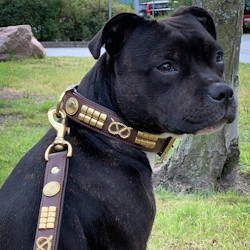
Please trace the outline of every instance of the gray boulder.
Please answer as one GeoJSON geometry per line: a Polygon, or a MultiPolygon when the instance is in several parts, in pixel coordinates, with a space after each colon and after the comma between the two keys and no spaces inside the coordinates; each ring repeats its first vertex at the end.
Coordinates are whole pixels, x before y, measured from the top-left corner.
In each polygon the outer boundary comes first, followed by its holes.
{"type": "Polygon", "coordinates": [[[17,25],[19,26],[14,26],[4,27],[0,28],[0,61],[3,60],[7,60],[11,58],[12,57],[19,59],[26,57],[30,57],[36,55],[37,57],[46,56],[46,52],[41,43],[36,40],[33,36],[30,25],[17,25]]]}

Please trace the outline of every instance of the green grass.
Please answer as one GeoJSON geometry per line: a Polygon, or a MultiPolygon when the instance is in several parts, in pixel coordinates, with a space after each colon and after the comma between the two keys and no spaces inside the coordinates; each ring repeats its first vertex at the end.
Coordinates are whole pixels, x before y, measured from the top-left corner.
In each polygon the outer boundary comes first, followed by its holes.
{"type": "Polygon", "coordinates": [[[62,91],[70,85],[79,83],[84,75],[90,70],[94,63],[94,60],[91,58],[82,58],[60,57],[62,58],[54,57],[46,57],[48,58],[36,60],[34,59],[30,59],[19,61],[1,62],[0,67],[1,71],[0,76],[0,89],[9,89],[23,92],[29,94],[34,93],[32,94],[60,95],[62,91]]]}
{"type": "Polygon", "coordinates": [[[66,57],[58,58],[48,57],[40,60],[28,59],[20,61],[0,62],[0,90],[11,91],[20,98],[5,97],[0,100],[0,132],[0,188],[22,156],[33,146],[34,146],[50,127],[47,117],[47,111],[52,107],[56,106],[59,97],[64,89],[73,84],[78,84],[86,73],[89,71],[95,62],[93,58],[76,58],[66,57]]]}
{"type": "Polygon", "coordinates": [[[0,128],[1,135],[0,138],[0,183],[2,185],[11,172],[13,168],[18,162],[27,152],[31,147],[37,143],[39,139],[43,136],[50,127],[50,125],[42,126],[23,126],[20,120],[16,122],[8,122],[5,124],[13,129],[6,129],[0,128]]]}
{"type": "MultiPolygon", "coordinates": [[[[0,90],[10,90],[19,96],[18,98],[6,97],[0,99],[0,187],[11,172],[13,168],[24,154],[43,136],[50,127],[47,117],[47,110],[56,105],[57,100],[63,90],[70,85],[80,83],[82,78],[94,64],[94,60],[90,58],[72,58],[68,57],[54,58],[48,57],[40,60],[30,59],[20,61],[0,62],[0,90]]],[[[249,249],[250,241],[250,200],[248,196],[240,195],[236,192],[193,194],[183,196],[167,192],[158,188],[156,192],[157,214],[148,245],[148,250],[187,249],[193,250],[210,249],[249,249]]],[[[250,174],[250,64],[240,64],[239,111],[239,124],[240,146],[241,153],[240,158],[240,169],[245,174],[250,174]]]]}
{"type": "Polygon", "coordinates": [[[239,142],[241,154],[240,155],[240,168],[243,173],[250,175],[250,64],[245,64],[241,63],[240,66],[239,74],[240,78],[239,93],[239,142]]]}
{"type": "Polygon", "coordinates": [[[250,237],[250,212],[249,197],[240,195],[235,192],[220,193],[198,194],[194,194],[182,196],[164,191],[156,191],[157,209],[157,213],[148,245],[148,250],[185,249],[205,249],[225,249],[229,250],[238,249],[238,250],[249,249],[250,237]]]}
{"type": "Polygon", "coordinates": [[[1,100],[0,98],[0,116],[6,116],[10,115],[14,117],[13,118],[22,120],[21,121],[21,125],[31,124],[38,125],[43,126],[41,125],[45,125],[48,123],[47,114],[48,109],[49,109],[53,106],[55,106],[56,101],[57,103],[57,98],[52,98],[48,100],[38,101],[34,99],[26,98],[20,98],[22,99],[6,100],[1,100]]]}

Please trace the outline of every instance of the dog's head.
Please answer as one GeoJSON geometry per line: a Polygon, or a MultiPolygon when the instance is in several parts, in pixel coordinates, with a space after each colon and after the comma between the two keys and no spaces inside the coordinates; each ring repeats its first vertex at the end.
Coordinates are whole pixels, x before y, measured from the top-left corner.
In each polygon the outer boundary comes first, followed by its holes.
{"type": "Polygon", "coordinates": [[[111,19],[89,44],[89,48],[95,59],[99,58],[101,46],[105,44],[109,64],[112,69],[112,90],[115,96],[115,105],[124,119],[135,128],[152,133],[159,134],[173,135],[204,133],[212,132],[219,129],[226,123],[231,123],[235,118],[236,108],[233,91],[223,79],[224,61],[222,48],[216,43],[216,32],[214,23],[208,12],[203,9],[191,6],[193,7],[179,7],[171,17],[158,21],[148,21],[136,15],[126,13],[120,14],[111,19]]]}

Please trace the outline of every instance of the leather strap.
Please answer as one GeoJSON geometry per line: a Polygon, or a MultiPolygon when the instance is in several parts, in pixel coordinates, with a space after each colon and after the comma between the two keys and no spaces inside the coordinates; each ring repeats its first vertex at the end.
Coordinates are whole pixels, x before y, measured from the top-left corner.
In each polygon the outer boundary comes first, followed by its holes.
{"type": "Polygon", "coordinates": [[[49,154],[49,159],[46,166],[45,176],[44,181],[44,185],[40,207],[37,227],[34,246],[32,250],[56,250],[58,245],[60,229],[60,224],[62,215],[64,196],[66,185],[68,169],[68,164],[67,151],[63,151],[52,154],[49,154]]]}
{"type": "Polygon", "coordinates": [[[157,136],[144,132],[142,132],[128,126],[117,114],[112,111],[89,100],[81,95],[77,92],[76,87],[66,92],[63,103],[63,108],[66,112],[68,118],[78,123],[83,126],[110,137],[115,138],[130,146],[146,151],[158,153],[161,156],[165,155],[169,150],[173,144],[176,138],[170,137],[163,139],[157,137],[157,136]]]}

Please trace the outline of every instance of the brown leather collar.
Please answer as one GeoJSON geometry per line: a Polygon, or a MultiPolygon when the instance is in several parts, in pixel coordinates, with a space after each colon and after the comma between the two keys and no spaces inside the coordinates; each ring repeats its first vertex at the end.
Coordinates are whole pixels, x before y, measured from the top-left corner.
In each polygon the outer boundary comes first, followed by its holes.
{"type": "Polygon", "coordinates": [[[169,150],[172,146],[176,138],[170,137],[163,139],[159,138],[155,135],[140,131],[137,130],[128,126],[117,114],[110,110],[87,99],[77,92],[77,87],[73,87],[75,88],[70,88],[66,91],[63,102],[63,110],[65,110],[68,118],[78,123],[83,126],[110,137],[115,138],[130,146],[140,149],[145,151],[154,152],[158,154],[163,157],[169,150]]]}

